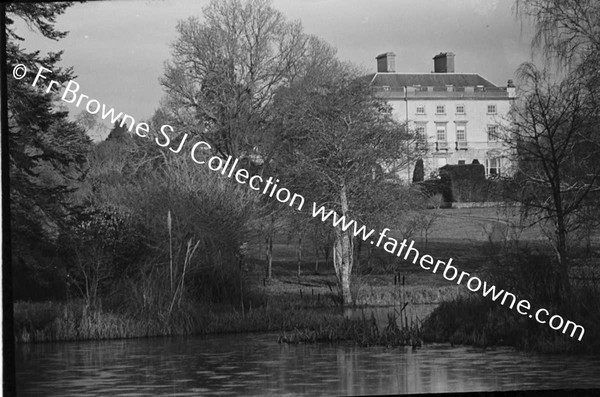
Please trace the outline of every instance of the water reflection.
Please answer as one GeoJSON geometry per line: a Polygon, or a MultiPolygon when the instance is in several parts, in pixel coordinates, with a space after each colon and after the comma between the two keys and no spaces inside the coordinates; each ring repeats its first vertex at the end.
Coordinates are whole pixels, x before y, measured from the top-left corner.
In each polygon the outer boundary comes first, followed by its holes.
{"type": "Polygon", "coordinates": [[[439,345],[429,345],[415,351],[409,348],[388,349],[383,347],[365,348],[334,345],[277,345],[275,334],[246,334],[207,337],[163,338],[96,342],[58,343],[17,346],[16,363],[19,395],[119,395],[123,396],[158,395],[297,395],[370,394],[528,389],[600,387],[600,358],[586,358],[566,356],[546,356],[518,353],[508,349],[487,350],[439,345]]]}

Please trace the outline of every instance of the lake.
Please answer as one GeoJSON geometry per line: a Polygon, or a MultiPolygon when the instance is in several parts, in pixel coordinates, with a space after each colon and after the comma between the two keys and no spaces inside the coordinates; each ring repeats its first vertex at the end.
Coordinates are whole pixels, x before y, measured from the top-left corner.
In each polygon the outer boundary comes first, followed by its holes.
{"type": "Polygon", "coordinates": [[[277,343],[277,334],[256,333],[185,337],[167,337],[142,339],[17,345],[16,350],[16,374],[19,395],[69,396],[94,395],[134,396],[157,395],[186,396],[211,395],[335,395],[469,391],[564,388],[600,388],[600,357],[590,357],[520,353],[508,348],[484,349],[429,343],[418,349],[374,347],[364,348],[347,345],[281,345],[277,343]]]}

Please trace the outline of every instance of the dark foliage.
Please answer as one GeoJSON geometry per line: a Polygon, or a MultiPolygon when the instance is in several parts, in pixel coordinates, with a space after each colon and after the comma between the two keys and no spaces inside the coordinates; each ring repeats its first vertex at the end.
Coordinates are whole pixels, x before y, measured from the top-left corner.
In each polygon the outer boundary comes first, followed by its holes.
{"type": "Polygon", "coordinates": [[[415,164],[415,168],[413,174],[413,183],[420,182],[424,181],[424,166],[423,159],[418,159],[416,163],[415,164]]]}
{"type": "MultiPolygon", "coordinates": [[[[57,286],[63,284],[55,279],[65,271],[53,248],[57,237],[66,220],[78,211],[69,195],[78,188],[85,174],[86,155],[90,146],[90,140],[78,125],[68,120],[66,112],[55,109],[55,92],[46,93],[40,82],[38,87],[30,86],[40,65],[52,70],[52,79],[63,83],[73,78],[71,69],[64,69],[57,66],[61,56],[61,52],[40,56],[39,51],[26,52],[17,44],[21,39],[12,28],[14,16],[23,18],[29,26],[41,32],[46,37],[55,40],[65,36],[65,32],[56,31],[53,26],[56,16],[63,12],[70,3],[43,4],[31,3],[12,3],[7,6],[7,57],[8,71],[12,73],[12,67],[20,63],[28,66],[29,72],[21,81],[8,76],[8,116],[10,179],[10,208],[12,251],[15,280],[15,286],[26,287],[37,297],[41,297],[41,291],[55,290],[64,291],[57,286]]],[[[49,296],[62,295],[59,291],[49,296]]]]}

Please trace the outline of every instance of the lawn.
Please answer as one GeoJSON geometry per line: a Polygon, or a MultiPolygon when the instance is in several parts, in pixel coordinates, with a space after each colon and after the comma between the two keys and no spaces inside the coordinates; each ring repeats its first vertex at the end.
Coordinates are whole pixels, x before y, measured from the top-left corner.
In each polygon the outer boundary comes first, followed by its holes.
{"type": "MultiPolygon", "coordinates": [[[[485,271],[486,256],[485,250],[491,242],[498,244],[507,236],[515,236],[515,231],[510,228],[509,223],[518,223],[519,217],[518,210],[507,210],[497,207],[459,208],[435,210],[439,216],[428,234],[427,243],[422,235],[413,236],[415,246],[422,255],[426,253],[444,261],[451,257],[454,266],[473,275],[482,275],[485,271]]],[[[403,301],[415,303],[438,303],[462,294],[469,294],[466,288],[452,283],[443,278],[441,274],[435,274],[394,256],[380,248],[375,250],[369,265],[363,257],[358,267],[360,275],[354,280],[358,305],[393,305],[403,301]]],[[[265,280],[264,249],[261,240],[253,241],[254,250],[250,251],[248,261],[253,275],[272,299],[299,300],[307,306],[335,304],[336,278],[332,263],[325,264],[320,257],[319,272],[315,273],[315,256],[313,247],[306,243],[302,253],[301,276],[297,275],[297,263],[295,246],[286,235],[280,235],[275,238],[273,253],[273,279],[265,280]]],[[[546,251],[550,248],[540,228],[536,226],[525,230],[519,234],[520,240],[530,246],[546,251]]],[[[400,235],[391,231],[389,235],[401,240],[400,235]]],[[[600,236],[596,235],[593,242],[600,243],[600,236]]]]}

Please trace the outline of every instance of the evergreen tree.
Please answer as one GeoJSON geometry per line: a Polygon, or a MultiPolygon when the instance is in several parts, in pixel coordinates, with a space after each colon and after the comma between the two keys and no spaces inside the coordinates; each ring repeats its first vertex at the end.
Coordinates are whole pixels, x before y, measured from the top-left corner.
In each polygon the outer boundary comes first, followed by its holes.
{"type": "Polygon", "coordinates": [[[413,174],[413,183],[420,182],[424,180],[424,168],[423,159],[418,159],[416,163],[415,164],[415,168],[413,174]]]}
{"type": "MultiPolygon", "coordinates": [[[[72,3],[13,3],[6,6],[7,74],[8,140],[9,145],[11,242],[13,261],[18,283],[25,279],[52,289],[43,273],[47,275],[59,273],[52,262],[48,253],[53,251],[53,242],[58,235],[62,224],[74,210],[69,194],[75,190],[85,174],[86,155],[90,146],[90,141],[81,127],[68,119],[68,113],[55,106],[57,91],[45,92],[45,86],[38,82],[37,87],[31,87],[39,66],[52,70],[52,79],[64,83],[73,78],[72,68],[64,69],[58,66],[62,53],[50,53],[45,56],[40,55],[40,51],[27,52],[18,45],[23,39],[16,34],[13,27],[14,17],[20,17],[46,37],[55,41],[67,34],[54,29],[55,19],[72,3]],[[22,80],[16,80],[12,75],[13,68],[18,64],[23,64],[30,70],[22,80]]],[[[15,291],[32,286],[28,283],[24,285],[17,283],[15,291]]]]}
{"type": "Polygon", "coordinates": [[[121,120],[117,120],[114,124],[112,129],[109,133],[108,137],[105,139],[108,141],[113,141],[124,142],[128,141],[131,137],[128,132],[128,126],[124,122],[121,127],[121,120]]]}

